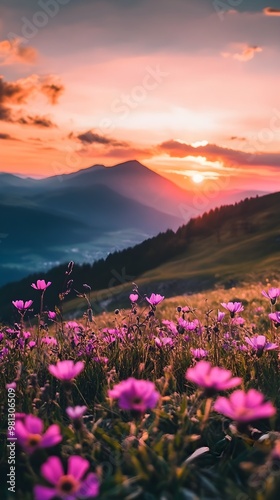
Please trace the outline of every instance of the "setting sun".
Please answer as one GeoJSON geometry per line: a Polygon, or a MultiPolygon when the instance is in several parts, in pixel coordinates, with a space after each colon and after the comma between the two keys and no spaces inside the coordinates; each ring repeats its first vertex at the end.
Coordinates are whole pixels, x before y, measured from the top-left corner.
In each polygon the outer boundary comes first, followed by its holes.
{"type": "Polygon", "coordinates": [[[193,175],[192,176],[192,181],[197,184],[198,184],[204,181],[205,177],[204,178],[203,174],[197,172],[193,175]]]}

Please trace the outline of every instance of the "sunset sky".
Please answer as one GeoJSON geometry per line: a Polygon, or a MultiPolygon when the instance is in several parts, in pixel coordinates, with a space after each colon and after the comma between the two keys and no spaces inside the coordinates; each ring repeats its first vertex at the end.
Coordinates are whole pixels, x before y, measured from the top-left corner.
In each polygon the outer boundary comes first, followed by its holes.
{"type": "Polygon", "coordinates": [[[256,0],[98,0],[0,0],[0,171],[38,177],[68,173],[100,163],[109,166],[131,159],[137,159],[150,168],[162,173],[184,187],[211,180],[234,189],[248,187],[260,190],[279,191],[280,145],[280,0],[260,1],[256,0]]]}

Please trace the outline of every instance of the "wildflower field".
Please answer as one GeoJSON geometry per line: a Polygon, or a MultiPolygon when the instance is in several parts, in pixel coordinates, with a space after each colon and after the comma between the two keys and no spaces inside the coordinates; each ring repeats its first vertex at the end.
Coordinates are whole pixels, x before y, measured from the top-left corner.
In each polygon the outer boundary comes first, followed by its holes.
{"type": "MultiPolygon", "coordinates": [[[[278,498],[280,486],[280,392],[279,362],[280,290],[277,282],[257,283],[251,286],[167,299],[155,291],[146,297],[134,283],[127,297],[127,308],[94,316],[91,307],[90,289],[86,284],[80,298],[85,300],[85,315],[68,321],[62,314],[64,295],[53,312],[46,308],[48,290],[53,284],[39,279],[30,285],[30,300],[14,299],[13,304],[18,319],[14,325],[1,325],[0,340],[1,386],[1,498],[25,500],[123,499],[155,500],[238,499],[272,500],[278,498]],[[40,308],[36,311],[32,304],[36,294],[40,297],[40,308]]],[[[66,272],[71,275],[71,265],[66,272]]]]}

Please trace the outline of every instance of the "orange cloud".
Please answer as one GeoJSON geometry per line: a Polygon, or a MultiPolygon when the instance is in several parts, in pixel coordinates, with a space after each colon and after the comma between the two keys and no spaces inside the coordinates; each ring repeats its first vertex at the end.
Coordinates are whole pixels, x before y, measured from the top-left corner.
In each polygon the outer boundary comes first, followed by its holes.
{"type": "Polygon", "coordinates": [[[0,64],[1,66],[18,63],[29,64],[35,64],[38,54],[35,48],[28,46],[23,45],[19,38],[16,38],[12,40],[4,40],[0,41],[0,64]]]}
{"type": "Polygon", "coordinates": [[[263,13],[267,16],[280,16],[280,9],[269,7],[267,7],[263,9],[263,13]]]}
{"type": "Polygon", "coordinates": [[[243,166],[249,164],[253,166],[264,166],[279,167],[280,163],[280,153],[274,153],[250,152],[246,151],[246,142],[245,145],[245,150],[243,151],[236,150],[219,146],[215,144],[208,144],[204,146],[194,147],[192,145],[174,140],[170,140],[162,143],[158,147],[160,152],[163,152],[174,158],[199,157],[203,157],[210,161],[219,161],[228,166],[243,166]]]}
{"type": "Polygon", "coordinates": [[[57,104],[59,98],[64,91],[65,90],[64,86],[51,75],[49,75],[43,79],[41,84],[40,91],[45,95],[46,95],[49,100],[49,102],[53,105],[57,104]]]}
{"type": "Polygon", "coordinates": [[[59,97],[64,89],[63,85],[55,81],[52,76],[49,76],[42,78],[37,75],[32,75],[27,78],[18,80],[14,82],[6,82],[2,76],[0,76],[0,120],[10,122],[18,123],[22,125],[32,125],[45,128],[54,127],[55,125],[48,117],[42,116],[32,116],[23,110],[16,109],[18,105],[26,104],[32,95],[40,93],[46,95],[51,104],[56,104],[59,97]]]}
{"type": "Polygon", "coordinates": [[[243,44],[235,46],[241,50],[238,52],[222,52],[221,55],[225,58],[231,57],[232,58],[242,62],[246,62],[250,60],[254,57],[256,53],[262,52],[262,48],[258,46],[250,46],[243,44]]]}

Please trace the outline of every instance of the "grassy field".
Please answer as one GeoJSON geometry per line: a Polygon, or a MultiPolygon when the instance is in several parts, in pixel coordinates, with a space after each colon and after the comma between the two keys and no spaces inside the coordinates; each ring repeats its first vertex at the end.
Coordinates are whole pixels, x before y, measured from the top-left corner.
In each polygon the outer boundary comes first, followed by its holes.
{"type": "Polygon", "coordinates": [[[56,310],[48,311],[48,289],[54,285],[41,279],[32,285],[38,301],[14,301],[15,324],[0,326],[1,395],[1,448],[0,461],[1,487],[0,498],[24,500],[77,500],[97,498],[101,500],[225,500],[278,500],[280,484],[280,378],[279,329],[280,325],[279,250],[279,217],[272,203],[268,207],[248,217],[244,231],[244,214],[231,225],[224,221],[219,230],[206,237],[198,236],[187,242],[185,252],[141,276],[127,276],[124,268],[119,286],[97,291],[84,286],[75,299],[58,301],[56,310]],[[271,296],[264,297],[263,289],[271,296]]]}
{"type": "MultiPolygon", "coordinates": [[[[280,232],[279,217],[276,210],[270,209],[250,219],[256,233],[242,234],[233,236],[230,227],[224,227],[219,236],[213,235],[207,238],[196,238],[188,244],[186,252],[162,265],[151,270],[138,277],[133,277],[141,288],[148,293],[155,289],[167,297],[193,294],[197,292],[232,288],[233,286],[250,287],[257,283],[264,284],[268,281],[274,281],[279,279],[280,253],[280,232]]],[[[96,312],[112,310],[118,306],[125,307],[127,295],[131,287],[131,279],[122,282],[119,286],[95,292],[92,294],[96,312]]],[[[65,304],[65,312],[71,315],[77,315],[80,311],[80,300],[74,299],[65,304]]]]}
{"type": "MultiPolygon", "coordinates": [[[[7,391],[1,397],[5,404],[1,406],[1,446],[0,473],[4,479],[11,472],[9,459],[16,462],[16,498],[20,500],[69,499],[81,498],[159,500],[184,499],[277,500],[280,481],[280,426],[279,331],[276,323],[267,316],[278,309],[278,303],[274,304],[260,293],[264,289],[277,288],[278,281],[250,282],[227,289],[223,288],[169,298],[144,296],[141,284],[133,288],[138,297],[134,304],[128,299],[133,287],[121,291],[126,295],[125,306],[114,311],[91,315],[88,301],[77,297],[79,314],[70,321],[63,318],[59,309],[51,318],[44,308],[45,291],[36,291],[42,296],[41,311],[33,311],[34,323],[27,321],[27,313],[19,309],[19,323],[1,328],[1,388],[7,391]],[[7,434],[14,424],[6,409],[13,401],[16,409],[16,431],[17,441],[14,457],[6,439],[7,434]],[[232,395],[239,400],[237,407],[229,415],[223,407],[232,395]],[[78,476],[70,464],[72,455],[78,468],[83,465],[91,474],[78,476]],[[224,383],[225,372],[209,374],[213,366],[228,371],[226,378],[233,382],[233,386],[224,383]],[[227,309],[229,302],[235,302],[240,312],[232,313],[227,309]],[[45,471],[61,468],[60,461],[65,467],[54,477],[45,471]],[[191,375],[190,368],[199,372],[194,380],[191,375]],[[66,368],[62,363],[72,361],[72,366],[66,368]],[[203,376],[206,361],[209,373],[203,376]],[[250,394],[251,404],[245,401],[250,394]]],[[[3,480],[1,498],[13,498],[13,485],[3,480]]]]}

